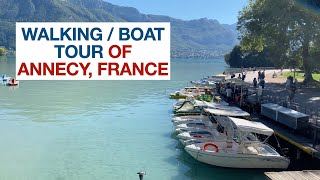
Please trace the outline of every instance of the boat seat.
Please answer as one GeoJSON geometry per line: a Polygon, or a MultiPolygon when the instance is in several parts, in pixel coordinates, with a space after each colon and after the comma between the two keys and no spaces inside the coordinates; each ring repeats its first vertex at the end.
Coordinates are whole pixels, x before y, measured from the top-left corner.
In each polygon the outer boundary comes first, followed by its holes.
{"type": "Polygon", "coordinates": [[[248,152],[246,153],[254,154],[258,154],[258,150],[254,147],[253,146],[249,146],[244,149],[248,152]]]}

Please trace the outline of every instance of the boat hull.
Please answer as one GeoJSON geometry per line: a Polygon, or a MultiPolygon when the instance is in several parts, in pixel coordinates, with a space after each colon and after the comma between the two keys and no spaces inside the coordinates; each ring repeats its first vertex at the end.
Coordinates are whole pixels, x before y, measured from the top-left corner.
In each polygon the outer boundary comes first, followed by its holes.
{"type": "Polygon", "coordinates": [[[266,169],[287,169],[290,162],[287,158],[280,156],[269,156],[249,155],[244,155],[246,154],[235,156],[225,153],[219,153],[221,152],[214,153],[201,150],[194,149],[187,146],[186,145],[185,149],[192,157],[201,162],[212,165],[221,167],[234,168],[243,168],[266,169]]]}

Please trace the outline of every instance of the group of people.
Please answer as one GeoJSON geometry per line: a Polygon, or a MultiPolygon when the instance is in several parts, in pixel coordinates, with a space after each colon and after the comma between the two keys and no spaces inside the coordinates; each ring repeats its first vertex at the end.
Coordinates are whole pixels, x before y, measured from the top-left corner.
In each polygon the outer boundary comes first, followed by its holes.
{"type": "MultiPolygon", "coordinates": [[[[241,92],[241,87],[237,86],[234,84],[229,83],[225,84],[220,82],[221,83],[218,83],[216,87],[219,93],[225,96],[227,100],[229,103],[234,101],[235,102],[239,101],[240,100],[241,92]]],[[[244,87],[243,92],[244,95],[248,93],[248,89],[244,87]]]]}
{"type": "MultiPolygon", "coordinates": [[[[242,72],[240,73],[239,73],[237,78],[243,80],[244,81],[246,77],[247,72],[242,72]]],[[[235,78],[236,75],[233,73],[231,74],[231,78],[235,78]]]]}

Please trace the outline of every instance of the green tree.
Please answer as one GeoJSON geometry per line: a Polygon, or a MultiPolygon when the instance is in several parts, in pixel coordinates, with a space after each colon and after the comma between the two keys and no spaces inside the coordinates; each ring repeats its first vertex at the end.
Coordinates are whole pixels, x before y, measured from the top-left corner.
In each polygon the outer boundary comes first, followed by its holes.
{"type": "Polygon", "coordinates": [[[243,59],[242,58],[242,53],[240,49],[240,46],[234,46],[234,47],[230,53],[228,53],[224,56],[225,62],[229,65],[231,66],[229,67],[234,67],[236,68],[241,67],[243,59]]]}
{"type": "Polygon", "coordinates": [[[7,54],[5,53],[7,53],[5,48],[0,48],[0,56],[3,56],[7,54]]]}
{"type": "Polygon", "coordinates": [[[261,52],[255,51],[256,50],[251,51],[247,51],[241,50],[241,47],[239,46],[235,46],[230,53],[228,53],[224,56],[225,60],[225,62],[231,67],[236,68],[245,67],[243,68],[256,67],[272,67],[274,66],[269,60],[267,57],[267,49],[266,49],[261,52]]]}
{"type": "Polygon", "coordinates": [[[249,3],[240,13],[238,21],[238,29],[240,32],[241,48],[245,50],[253,50],[262,51],[267,48],[270,60],[277,66],[290,65],[291,63],[301,65],[305,72],[305,82],[309,82],[313,80],[311,73],[314,68],[312,64],[319,52],[320,36],[320,16],[316,12],[320,10],[316,0],[263,0],[250,0],[249,3]]]}

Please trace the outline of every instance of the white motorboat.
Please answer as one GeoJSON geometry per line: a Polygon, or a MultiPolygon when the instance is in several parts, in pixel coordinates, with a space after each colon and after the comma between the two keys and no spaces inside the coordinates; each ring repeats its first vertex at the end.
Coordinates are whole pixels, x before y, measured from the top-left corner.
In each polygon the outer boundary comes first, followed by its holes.
{"type": "Polygon", "coordinates": [[[19,81],[18,81],[13,78],[12,78],[9,80],[10,81],[5,84],[8,86],[18,86],[19,85],[19,81]]]}
{"type": "Polygon", "coordinates": [[[228,106],[229,104],[223,101],[219,102],[208,102],[196,100],[187,100],[178,108],[174,109],[174,113],[177,115],[200,115],[203,109],[206,108],[225,109],[233,109],[237,107],[228,106]]]}
{"type": "Polygon", "coordinates": [[[204,130],[206,130],[211,129],[209,128],[213,126],[213,123],[209,121],[208,121],[194,120],[196,121],[192,121],[184,124],[180,124],[176,125],[175,130],[176,132],[180,133],[190,131],[204,130]]]}
{"type": "Polygon", "coordinates": [[[222,167],[235,168],[255,168],[278,169],[286,169],[290,163],[289,159],[280,155],[274,148],[264,142],[273,134],[273,130],[269,128],[263,124],[258,122],[254,122],[242,119],[234,118],[229,118],[230,122],[229,126],[226,140],[213,140],[201,143],[190,144],[185,147],[185,150],[193,157],[197,160],[208,164],[222,167]],[[255,135],[256,134],[263,135],[267,137],[265,141],[261,142],[255,135]]]}
{"type": "Polygon", "coordinates": [[[7,76],[6,74],[2,74],[0,80],[1,78],[1,81],[5,82],[9,82],[11,78],[12,77],[7,76]]]}
{"type": "Polygon", "coordinates": [[[186,87],[178,91],[174,91],[176,92],[170,94],[170,98],[173,99],[180,99],[191,97],[195,97],[200,95],[205,94],[205,90],[208,90],[213,88],[203,87],[186,87]]]}
{"type": "Polygon", "coordinates": [[[206,108],[205,107],[204,112],[212,114],[214,116],[234,117],[245,118],[249,117],[251,115],[248,112],[244,111],[241,109],[236,107],[232,107],[232,108],[223,109],[211,108],[206,108]]]}
{"type": "Polygon", "coordinates": [[[193,121],[194,120],[201,120],[205,121],[209,120],[209,117],[214,117],[215,119],[221,117],[227,117],[225,116],[236,117],[247,118],[251,115],[248,112],[244,111],[237,107],[229,106],[217,106],[217,108],[204,108],[201,115],[183,116],[173,117],[172,120],[173,124],[175,125],[188,123],[193,121]]]}
{"type": "Polygon", "coordinates": [[[205,77],[200,80],[195,81],[191,81],[191,83],[197,86],[215,86],[216,84],[217,83],[223,81],[225,79],[225,75],[221,76],[222,75],[215,75],[211,76],[205,77]]]}
{"type": "Polygon", "coordinates": [[[210,120],[210,117],[205,115],[200,115],[198,116],[187,116],[173,117],[172,120],[172,124],[173,122],[174,126],[176,126],[180,124],[193,123],[191,122],[200,121],[205,122],[210,120]]]}
{"type": "Polygon", "coordinates": [[[211,130],[206,130],[190,131],[181,133],[177,135],[177,137],[183,145],[186,145],[187,142],[191,141],[206,142],[216,140],[221,141],[226,140],[226,135],[223,133],[218,132],[216,129],[209,129],[211,130]]]}
{"type": "Polygon", "coordinates": [[[185,99],[178,99],[176,103],[173,104],[173,108],[176,109],[177,109],[182,106],[182,104],[187,100],[185,99]]]}

